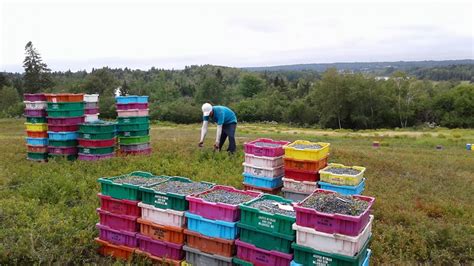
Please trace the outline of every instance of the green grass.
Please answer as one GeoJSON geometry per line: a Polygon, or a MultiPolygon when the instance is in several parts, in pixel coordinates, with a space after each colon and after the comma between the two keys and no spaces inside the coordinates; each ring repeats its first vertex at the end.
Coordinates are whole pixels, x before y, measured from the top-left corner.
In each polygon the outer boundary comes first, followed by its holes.
{"type": "Polygon", "coordinates": [[[430,263],[441,264],[474,263],[474,152],[465,151],[465,144],[474,142],[474,130],[450,130],[442,129],[420,132],[399,130],[392,136],[388,130],[354,132],[350,131],[335,132],[312,129],[298,129],[280,125],[265,125],[261,124],[239,125],[238,134],[239,153],[235,156],[212,152],[211,147],[214,131],[210,131],[206,148],[198,149],[199,125],[182,126],[158,123],[153,125],[151,132],[154,152],[151,156],[120,158],[99,162],[84,162],[52,161],[48,163],[35,163],[27,161],[23,120],[0,120],[0,264],[65,263],[113,263],[111,259],[102,258],[96,254],[96,246],[92,240],[98,235],[95,226],[98,220],[95,210],[99,205],[97,194],[100,188],[96,178],[106,176],[113,176],[137,170],[148,171],[156,174],[185,176],[194,179],[241,187],[243,154],[242,147],[243,142],[260,137],[290,140],[303,139],[326,141],[332,143],[330,161],[367,167],[367,186],[364,194],[376,197],[374,208],[375,221],[371,246],[373,253],[372,262],[376,264],[399,264],[430,263]],[[383,146],[377,150],[370,147],[373,140],[380,140],[383,146]],[[435,149],[435,145],[443,145],[444,149],[440,151],[435,149]]]}

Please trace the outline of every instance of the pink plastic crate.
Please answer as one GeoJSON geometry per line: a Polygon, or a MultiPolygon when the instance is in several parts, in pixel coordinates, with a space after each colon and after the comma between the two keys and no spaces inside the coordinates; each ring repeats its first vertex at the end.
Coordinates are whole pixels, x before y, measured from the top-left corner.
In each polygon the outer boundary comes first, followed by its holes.
{"type": "Polygon", "coordinates": [[[127,110],[117,110],[117,116],[120,117],[133,117],[144,116],[148,116],[149,114],[149,110],[147,109],[131,109],[127,110]]]}
{"type": "Polygon", "coordinates": [[[136,217],[141,217],[141,209],[138,205],[139,201],[128,200],[124,199],[116,199],[109,196],[98,193],[99,198],[101,203],[101,208],[102,210],[121,215],[124,215],[136,217]]]}
{"type": "Polygon", "coordinates": [[[22,96],[24,96],[24,100],[27,101],[33,102],[38,101],[46,101],[46,97],[45,94],[30,94],[26,93],[22,96]]]}
{"type": "Polygon", "coordinates": [[[46,110],[42,109],[44,110],[29,109],[25,109],[25,111],[24,115],[28,117],[46,117],[47,113],[46,110]]]}
{"type": "Polygon", "coordinates": [[[109,159],[115,157],[115,152],[111,153],[105,154],[85,154],[79,153],[78,159],[84,161],[96,161],[105,159],[109,159]]]}
{"type": "Polygon", "coordinates": [[[284,151],[283,146],[288,144],[291,142],[283,141],[275,141],[271,139],[261,138],[251,142],[245,143],[244,146],[245,153],[252,154],[257,156],[274,157],[278,157],[284,155],[284,151]],[[272,146],[259,146],[258,143],[266,143],[270,145],[279,145],[274,147],[272,146]]]}
{"type": "Polygon", "coordinates": [[[99,108],[87,108],[83,111],[86,111],[83,113],[88,114],[95,114],[99,113],[99,108]]]}
{"type": "Polygon", "coordinates": [[[79,124],[84,123],[85,118],[82,115],[81,117],[77,117],[61,118],[49,118],[48,116],[48,126],[53,125],[68,125],[79,124]]]}
{"type": "MultiPolygon", "coordinates": [[[[338,214],[331,214],[315,211],[317,210],[302,207],[303,201],[294,205],[294,209],[296,212],[296,224],[302,226],[312,228],[318,231],[326,233],[336,233],[351,236],[357,236],[365,227],[368,223],[370,219],[369,215],[373,204],[376,198],[366,196],[354,195],[351,197],[366,201],[369,203],[367,210],[359,216],[353,216],[338,214]]],[[[320,189],[316,189],[309,197],[314,194],[321,193],[326,193],[331,194],[336,192],[320,189]]]]}
{"type": "Polygon", "coordinates": [[[216,220],[220,220],[224,221],[233,222],[240,220],[240,210],[238,205],[233,205],[222,203],[208,202],[198,196],[217,190],[222,190],[234,192],[251,196],[255,198],[263,194],[258,192],[252,191],[247,191],[239,190],[229,186],[224,186],[218,185],[211,188],[211,189],[193,196],[186,196],[186,200],[189,202],[189,212],[196,214],[208,219],[216,220]]]}
{"type": "Polygon", "coordinates": [[[147,155],[151,154],[152,150],[152,148],[145,148],[147,149],[139,150],[126,150],[120,149],[120,154],[125,156],[128,155],[147,155]]]}
{"type": "Polygon", "coordinates": [[[48,153],[53,154],[68,155],[72,155],[77,154],[77,148],[75,147],[61,147],[49,146],[48,149],[48,153]]]}
{"type": "Polygon", "coordinates": [[[142,235],[138,233],[137,236],[139,249],[148,253],[154,256],[172,259],[173,260],[180,260],[184,258],[185,254],[182,248],[184,246],[181,244],[177,244],[170,242],[166,242],[152,239],[152,238],[142,235]]]}
{"type": "Polygon", "coordinates": [[[98,224],[96,224],[96,227],[99,231],[99,238],[113,244],[131,247],[133,248],[138,246],[138,242],[136,236],[137,232],[131,232],[120,230],[116,230],[104,225],[98,224]]]}
{"type": "Polygon", "coordinates": [[[275,266],[288,266],[293,258],[293,255],[276,251],[271,251],[258,248],[251,244],[237,240],[236,239],[235,243],[237,247],[237,256],[238,258],[252,263],[256,266],[266,266],[270,265],[275,266]]]}
{"type": "Polygon", "coordinates": [[[97,211],[99,215],[100,220],[100,224],[107,226],[113,229],[119,230],[123,230],[131,232],[138,232],[139,226],[137,222],[137,217],[130,216],[117,214],[112,213],[98,208],[97,211]]]}
{"type": "Polygon", "coordinates": [[[127,104],[116,104],[117,110],[131,110],[135,109],[139,110],[148,109],[148,103],[131,103],[127,104]]]}
{"type": "Polygon", "coordinates": [[[74,124],[70,125],[48,125],[48,131],[57,132],[71,132],[78,131],[79,129],[79,124],[74,124]]]}

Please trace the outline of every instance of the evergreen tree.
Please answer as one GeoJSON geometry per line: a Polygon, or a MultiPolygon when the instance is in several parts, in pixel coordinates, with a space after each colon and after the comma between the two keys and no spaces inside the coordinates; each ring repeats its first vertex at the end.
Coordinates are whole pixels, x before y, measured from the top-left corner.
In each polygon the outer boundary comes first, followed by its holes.
{"type": "Polygon", "coordinates": [[[121,86],[119,91],[121,96],[125,96],[129,94],[130,94],[130,88],[127,83],[126,80],[124,80],[122,86],[121,86]]]}
{"type": "Polygon", "coordinates": [[[30,40],[25,47],[25,52],[26,56],[23,62],[23,66],[25,70],[24,79],[24,84],[25,92],[34,93],[40,91],[49,87],[53,86],[50,74],[51,70],[47,66],[46,64],[42,62],[42,59],[39,53],[33,46],[32,42],[30,40]]]}

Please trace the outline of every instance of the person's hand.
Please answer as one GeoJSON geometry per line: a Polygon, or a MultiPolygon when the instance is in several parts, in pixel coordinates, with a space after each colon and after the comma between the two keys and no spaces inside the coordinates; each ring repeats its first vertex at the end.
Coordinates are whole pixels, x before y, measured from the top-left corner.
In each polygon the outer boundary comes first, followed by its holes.
{"type": "Polygon", "coordinates": [[[198,147],[202,148],[203,146],[203,142],[202,141],[198,143],[198,147]]]}
{"type": "Polygon", "coordinates": [[[215,142],[213,146],[214,148],[214,150],[219,150],[219,143],[217,142],[215,142]]]}

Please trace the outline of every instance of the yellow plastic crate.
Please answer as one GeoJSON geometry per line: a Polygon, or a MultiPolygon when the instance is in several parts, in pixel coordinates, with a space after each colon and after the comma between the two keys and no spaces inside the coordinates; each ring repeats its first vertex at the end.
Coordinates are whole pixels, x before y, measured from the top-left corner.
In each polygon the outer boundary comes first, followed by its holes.
{"type": "Polygon", "coordinates": [[[320,181],[321,181],[337,185],[356,186],[362,182],[366,168],[359,166],[346,166],[342,164],[330,163],[324,168],[319,171],[320,177],[320,181]],[[361,171],[356,175],[336,174],[324,171],[329,168],[350,168],[361,171]]]}
{"type": "Polygon", "coordinates": [[[328,156],[330,143],[317,142],[313,142],[302,140],[297,140],[290,144],[283,147],[285,151],[285,158],[300,160],[305,160],[318,161],[328,156]],[[291,146],[295,145],[319,145],[323,147],[320,149],[298,149],[291,146]]]}
{"type": "Polygon", "coordinates": [[[28,131],[36,132],[40,132],[47,131],[48,129],[48,127],[46,123],[25,123],[27,132],[28,131]]]}
{"type": "Polygon", "coordinates": [[[181,266],[192,266],[192,265],[188,263],[184,260],[181,262],[181,266]]]}

